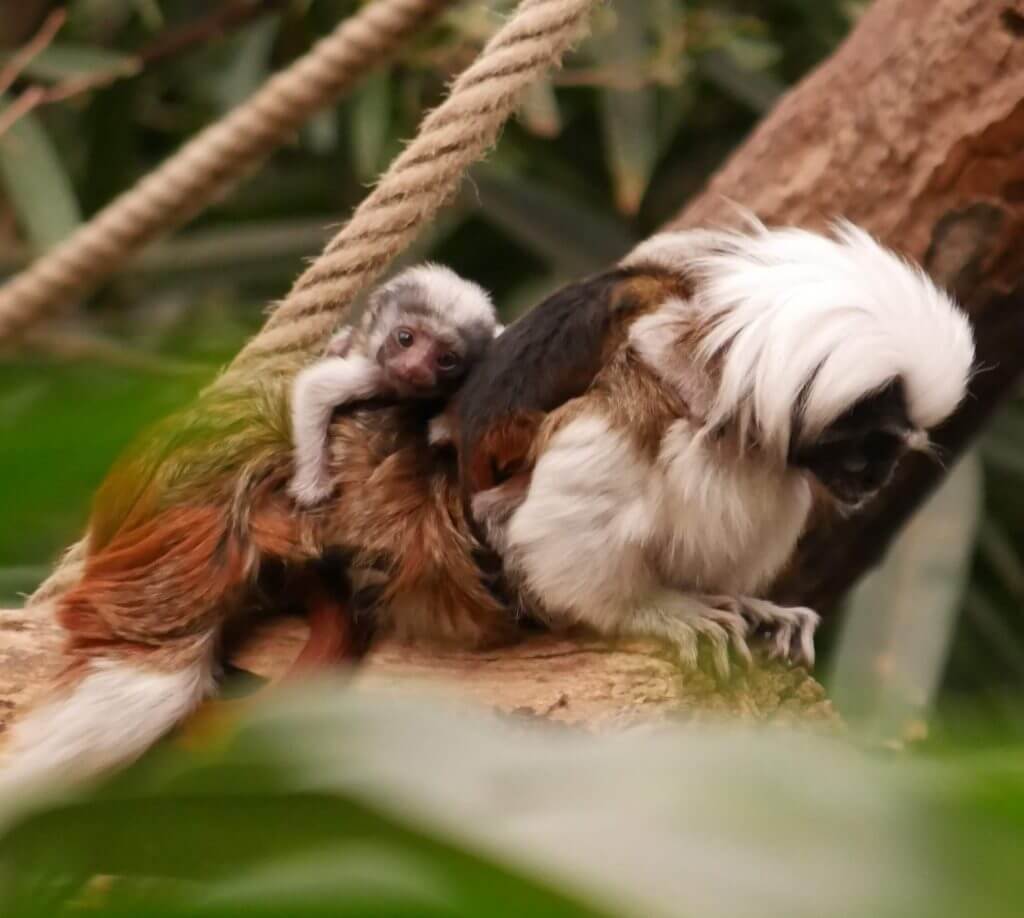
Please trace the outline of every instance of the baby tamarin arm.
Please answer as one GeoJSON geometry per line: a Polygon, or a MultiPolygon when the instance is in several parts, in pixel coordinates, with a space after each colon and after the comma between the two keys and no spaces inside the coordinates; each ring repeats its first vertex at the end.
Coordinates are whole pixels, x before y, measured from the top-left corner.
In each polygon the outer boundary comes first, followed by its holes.
{"type": "Polygon", "coordinates": [[[371,398],[444,399],[454,391],[498,330],[494,307],[481,287],[438,265],[424,265],[403,272],[379,289],[371,298],[359,328],[341,330],[328,347],[326,357],[298,374],[293,388],[292,411],[295,469],[289,490],[298,503],[308,506],[325,499],[331,491],[327,470],[327,428],[335,409],[371,398]]]}
{"type": "Polygon", "coordinates": [[[387,378],[378,363],[359,353],[342,357],[327,358],[304,370],[297,378],[292,399],[292,434],[294,442],[294,472],[288,491],[301,505],[312,505],[330,496],[331,486],[327,463],[327,431],[335,408],[346,403],[367,399],[383,393],[387,378]]]}

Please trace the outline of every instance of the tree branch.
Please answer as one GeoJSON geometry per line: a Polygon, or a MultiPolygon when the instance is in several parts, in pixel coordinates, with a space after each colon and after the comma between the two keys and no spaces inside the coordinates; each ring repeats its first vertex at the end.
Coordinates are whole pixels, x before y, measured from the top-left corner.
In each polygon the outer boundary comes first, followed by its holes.
{"type": "Polygon", "coordinates": [[[32,39],[16,52],[12,56],[0,71],[0,94],[4,93],[11,87],[31,61],[50,45],[52,41],[66,20],[66,11],[62,9],[53,12],[49,15],[32,39]]]}
{"type": "MultiPolygon", "coordinates": [[[[221,7],[181,27],[167,30],[128,59],[125,64],[105,70],[68,77],[48,87],[33,85],[26,88],[0,116],[0,137],[30,111],[102,88],[218,39],[262,16],[281,9],[289,0],[232,0],[221,7]]],[[[66,15],[62,9],[50,15],[35,37],[14,55],[0,73],[0,94],[11,87],[31,61],[49,45],[65,21],[66,15]]]]}
{"type": "MultiPolygon", "coordinates": [[[[820,686],[803,670],[768,663],[737,675],[728,686],[720,686],[713,677],[702,671],[682,672],[656,644],[632,642],[611,647],[595,640],[536,635],[508,648],[482,653],[447,651],[379,642],[356,675],[356,686],[389,687],[430,683],[510,714],[537,717],[593,729],[627,725],[672,717],[711,718],[725,715],[753,721],[797,721],[833,725],[838,721],[820,686]]],[[[44,605],[25,610],[0,611],[0,734],[16,709],[34,701],[62,660],[57,650],[62,634],[44,605]]],[[[281,618],[267,621],[247,634],[245,643],[233,655],[231,662],[249,672],[270,680],[283,675],[304,642],[308,629],[301,619],[281,618]]]]}

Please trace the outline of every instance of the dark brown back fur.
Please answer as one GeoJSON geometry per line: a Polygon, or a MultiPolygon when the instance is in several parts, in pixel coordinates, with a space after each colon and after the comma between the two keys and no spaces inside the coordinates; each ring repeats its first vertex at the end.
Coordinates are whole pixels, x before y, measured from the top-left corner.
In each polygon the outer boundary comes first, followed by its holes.
{"type": "Polygon", "coordinates": [[[472,370],[453,402],[462,461],[463,483],[467,496],[500,483],[504,476],[520,473],[534,435],[543,415],[587,391],[594,379],[625,340],[631,322],[674,296],[684,297],[689,292],[683,280],[666,273],[616,269],[563,288],[511,325],[493,344],[487,358],[472,370]]]}

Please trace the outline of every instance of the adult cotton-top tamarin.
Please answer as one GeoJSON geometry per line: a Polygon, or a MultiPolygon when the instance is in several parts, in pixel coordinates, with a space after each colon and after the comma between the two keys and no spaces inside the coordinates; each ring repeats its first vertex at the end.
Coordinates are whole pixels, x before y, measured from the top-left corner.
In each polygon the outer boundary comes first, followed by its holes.
{"type": "Polygon", "coordinates": [[[753,221],[745,232],[695,231],[657,235],[636,248],[616,269],[561,291],[508,329],[466,381],[450,410],[449,424],[458,431],[464,490],[479,530],[502,555],[505,571],[524,606],[555,624],[586,624],[607,635],[656,636],[674,644],[684,662],[695,662],[699,636],[709,639],[719,670],[728,670],[728,649],[748,656],[746,637],[756,626],[772,630],[777,653],[811,662],[817,617],[812,610],[785,608],[758,598],[792,554],[818,492],[834,504],[853,508],[879,491],[906,450],[927,448],[929,429],[949,416],[965,395],[973,361],[972,329],[962,311],[919,270],[847,222],[828,236],[793,228],[768,229],[753,221]]]}

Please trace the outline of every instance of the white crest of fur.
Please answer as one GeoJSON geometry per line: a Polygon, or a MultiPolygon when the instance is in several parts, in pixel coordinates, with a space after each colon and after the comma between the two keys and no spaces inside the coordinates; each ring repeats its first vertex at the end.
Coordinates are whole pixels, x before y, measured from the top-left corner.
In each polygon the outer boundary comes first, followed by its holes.
{"type": "Polygon", "coordinates": [[[464,278],[448,267],[434,263],[428,263],[408,269],[396,278],[420,285],[428,292],[429,301],[459,326],[477,323],[495,324],[495,310],[488,292],[476,283],[464,278]]]}
{"type": "MultiPolygon", "coordinates": [[[[376,303],[383,303],[388,310],[388,295],[402,287],[418,287],[423,305],[434,312],[441,328],[457,329],[466,334],[486,340],[493,336],[497,321],[495,308],[487,291],[479,285],[461,276],[446,266],[426,262],[401,272],[381,287],[371,298],[366,320],[372,321],[376,303]]],[[[397,315],[375,324],[385,333],[397,320],[397,315]]],[[[373,339],[370,350],[376,350],[380,342],[373,339]]]]}
{"type": "Polygon", "coordinates": [[[695,258],[707,251],[719,234],[711,230],[689,230],[683,231],[660,233],[650,237],[637,245],[618,263],[623,268],[638,268],[655,267],[679,275],[687,276],[693,272],[693,262],[695,258]]]}
{"type": "Polygon", "coordinates": [[[175,672],[149,670],[126,661],[95,660],[83,678],[68,693],[47,702],[14,723],[0,766],[0,794],[45,787],[55,781],[92,777],[106,769],[132,761],[192,712],[212,689],[211,658],[208,654],[175,672]]]}
{"type": "Polygon", "coordinates": [[[747,231],[692,231],[657,235],[636,248],[622,263],[626,267],[652,265],[692,277],[698,288],[692,304],[696,320],[708,328],[700,357],[720,359],[720,383],[709,421],[712,425],[736,417],[742,429],[755,428],[763,445],[785,456],[797,410],[802,438],[812,439],[855,402],[897,378],[903,380],[911,422],[928,429],[948,417],[964,397],[975,350],[969,322],[953,301],[920,270],[847,221],[836,223],[832,237],[795,228],[768,229],[753,219],[747,231]]]}

